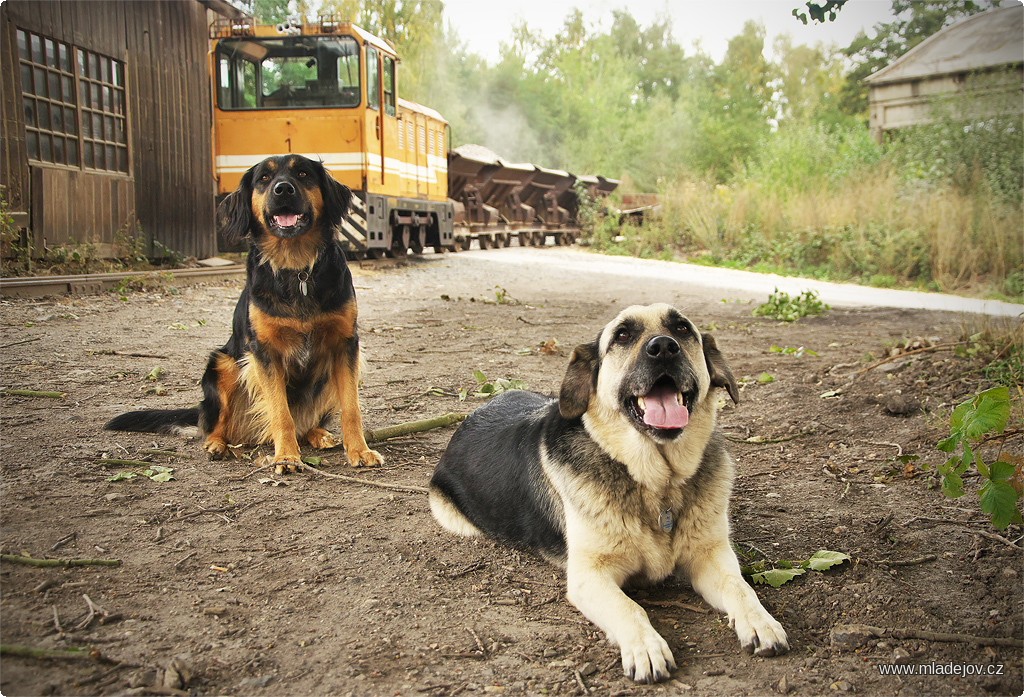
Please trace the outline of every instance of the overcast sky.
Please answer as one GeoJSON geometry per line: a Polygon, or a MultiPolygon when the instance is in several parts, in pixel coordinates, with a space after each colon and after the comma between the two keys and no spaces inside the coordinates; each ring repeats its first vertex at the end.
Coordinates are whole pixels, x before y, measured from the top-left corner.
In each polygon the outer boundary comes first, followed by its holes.
{"type": "Polygon", "coordinates": [[[613,9],[626,9],[643,26],[649,26],[656,18],[669,16],[676,39],[689,54],[697,42],[717,62],[723,57],[729,39],[740,33],[746,20],[755,20],[763,24],[767,32],[769,49],[774,36],[787,33],[799,44],[830,43],[846,47],[861,29],[869,29],[879,22],[891,21],[890,0],[850,0],[833,23],[804,25],[791,15],[792,9],[803,6],[800,0],[620,0],[445,0],[446,20],[473,52],[492,62],[497,61],[500,42],[510,39],[512,26],[524,20],[531,29],[550,37],[563,25],[565,17],[576,7],[582,8],[588,27],[610,28],[613,9]]]}

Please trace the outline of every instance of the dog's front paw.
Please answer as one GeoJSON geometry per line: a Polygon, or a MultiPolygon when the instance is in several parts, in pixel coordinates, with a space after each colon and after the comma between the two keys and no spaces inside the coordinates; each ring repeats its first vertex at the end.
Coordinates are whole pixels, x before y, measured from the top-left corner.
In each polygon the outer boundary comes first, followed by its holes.
{"type": "Polygon", "coordinates": [[[302,471],[305,467],[301,460],[293,457],[282,457],[274,459],[273,463],[276,474],[296,473],[302,471]]]}
{"type": "Polygon", "coordinates": [[[384,458],[378,452],[368,448],[362,449],[353,448],[345,451],[351,467],[372,467],[384,464],[384,458]]]}
{"type": "Polygon", "coordinates": [[[229,452],[228,444],[223,439],[211,436],[206,439],[204,443],[204,449],[212,460],[220,460],[227,456],[229,452]]]}
{"type": "Polygon", "coordinates": [[[623,671],[626,676],[639,683],[652,683],[667,679],[676,665],[674,658],[665,640],[652,627],[648,626],[640,631],[639,635],[629,641],[622,641],[620,645],[623,671]]]}
{"type": "Polygon", "coordinates": [[[732,623],[742,646],[746,652],[765,657],[781,655],[789,651],[789,644],[787,635],[782,625],[762,607],[758,605],[757,609],[752,609],[739,613],[733,618],[732,623]]]}
{"type": "Polygon", "coordinates": [[[328,431],[322,428],[317,427],[310,430],[306,435],[305,440],[310,446],[316,449],[330,449],[338,446],[340,442],[335,436],[328,431]]]}

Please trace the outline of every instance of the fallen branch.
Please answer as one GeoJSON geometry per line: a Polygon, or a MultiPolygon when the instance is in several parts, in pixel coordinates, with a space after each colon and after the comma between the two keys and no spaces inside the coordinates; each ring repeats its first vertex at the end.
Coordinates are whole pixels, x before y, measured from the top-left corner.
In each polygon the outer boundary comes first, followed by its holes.
{"type": "Polygon", "coordinates": [[[877,563],[892,567],[901,567],[917,565],[938,560],[936,554],[927,554],[920,557],[910,559],[900,560],[887,559],[879,560],[877,563]]]}
{"type": "Polygon", "coordinates": [[[307,463],[303,463],[303,468],[325,477],[373,487],[402,492],[407,493],[428,493],[428,490],[424,487],[402,485],[382,483],[349,476],[329,473],[323,471],[307,463]]]}
{"type": "Polygon", "coordinates": [[[948,643],[971,643],[984,646],[999,646],[1024,647],[1024,640],[1011,637],[987,637],[913,629],[891,629],[868,626],[864,628],[878,637],[890,637],[898,639],[912,639],[948,643]]]}
{"type": "Polygon", "coordinates": [[[950,350],[960,345],[965,342],[957,342],[953,343],[938,344],[899,353],[893,356],[889,356],[878,360],[859,370],[852,374],[852,376],[859,376],[884,364],[898,360],[902,358],[922,353],[935,351],[950,350]]]}
{"type": "Polygon", "coordinates": [[[94,355],[110,355],[124,357],[133,357],[159,359],[167,359],[169,356],[164,355],[140,352],[121,351],[113,350],[102,350],[94,352],[94,355]]]}
{"type": "Polygon", "coordinates": [[[0,648],[0,655],[39,659],[103,660],[99,653],[89,649],[48,649],[16,644],[2,644],[0,648]]]}
{"type": "Polygon", "coordinates": [[[34,397],[58,399],[65,399],[66,393],[51,391],[42,391],[26,389],[7,389],[0,391],[0,394],[8,396],[34,397]]]}
{"type": "Polygon", "coordinates": [[[96,461],[105,466],[134,467],[150,467],[154,464],[152,462],[128,459],[105,458],[101,458],[96,461]]]}
{"type": "Polygon", "coordinates": [[[37,558],[18,555],[6,554],[0,554],[0,561],[4,561],[23,565],[41,567],[66,567],[89,566],[120,566],[122,562],[118,559],[65,558],[67,559],[55,558],[37,558]]]}
{"type": "Polygon", "coordinates": [[[40,341],[43,337],[34,337],[32,338],[26,339],[10,343],[0,346],[0,349],[5,349],[20,345],[31,343],[36,341],[40,341]]]}
{"type": "Polygon", "coordinates": [[[184,454],[176,451],[163,450],[157,449],[150,449],[142,451],[144,454],[151,455],[171,457],[181,457],[185,456],[184,454]]]}
{"type": "Polygon", "coordinates": [[[464,420],[467,415],[459,413],[449,413],[441,416],[366,431],[364,435],[367,443],[375,443],[398,437],[449,426],[464,420]]]}

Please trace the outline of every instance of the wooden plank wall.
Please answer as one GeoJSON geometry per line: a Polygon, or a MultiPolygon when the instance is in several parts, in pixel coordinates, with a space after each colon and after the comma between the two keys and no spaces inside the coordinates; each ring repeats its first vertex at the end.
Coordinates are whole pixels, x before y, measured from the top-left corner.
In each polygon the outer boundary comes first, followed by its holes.
{"type": "Polygon", "coordinates": [[[34,193],[31,219],[32,229],[40,232],[36,234],[36,244],[49,246],[82,244],[111,245],[115,243],[118,231],[123,226],[130,225],[135,213],[135,185],[130,179],[67,169],[43,167],[32,167],[32,189],[34,193]],[[117,221],[121,221],[115,228],[109,227],[117,221]]]}
{"type": "Polygon", "coordinates": [[[196,0],[98,0],[89,2],[33,0],[7,0],[0,9],[0,64],[17,66],[16,26],[124,61],[127,87],[130,176],[110,174],[41,165],[28,166],[17,69],[0,69],[0,97],[3,132],[0,136],[0,183],[10,188],[9,198],[31,211],[32,233],[37,243],[70,240],[110,243],[133,211],[147,236],[184,255],[202,258],[216,254],[212,160],[212,108],[207,68],[208,26],[205,8],[196,0]]]}
{"type": "Polygon", "coordinates": [[[207,69],[208,25],[205,7],[192,0],[110,2],[124,8],[126,20],[127,56],[130,123],[135,148],[132,154],[139,218],[145,230],[171,249],[199,258],[215,255],[217,250],[214,229],[214,188],[212,153],[212,110],[210,80],[207,69]]]}

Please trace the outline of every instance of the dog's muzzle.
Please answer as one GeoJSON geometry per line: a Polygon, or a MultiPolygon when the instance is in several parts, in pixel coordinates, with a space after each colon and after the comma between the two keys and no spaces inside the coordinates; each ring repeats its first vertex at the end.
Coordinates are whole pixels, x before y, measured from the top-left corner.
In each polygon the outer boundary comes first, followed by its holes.
{"type": "Polygon", "coordinates": [[[311,227],[312,216],[305,202],[300,195],[294,183],[286,179],[280,179],[273,184],[268,201],[268,206],[265,216],[271,232],[276,236],[286,239],[295,237],[307,231],[311,227]]]}
{"type": "Polygon", "coordinates": [[[697,381],[688,369],[680,346],[674,338],[662,335],[652,338],[645,346],[632,379],[624,384],[625,411],[631,418],[636,428],[659,439],[671,440],[679,436],[689,421],[690,409],[697,395],[697,381]]]}

